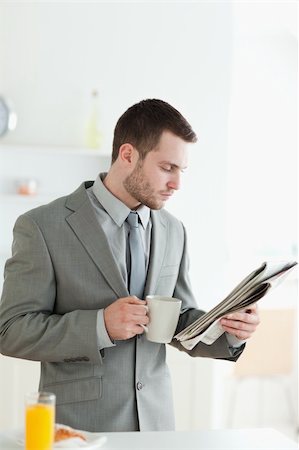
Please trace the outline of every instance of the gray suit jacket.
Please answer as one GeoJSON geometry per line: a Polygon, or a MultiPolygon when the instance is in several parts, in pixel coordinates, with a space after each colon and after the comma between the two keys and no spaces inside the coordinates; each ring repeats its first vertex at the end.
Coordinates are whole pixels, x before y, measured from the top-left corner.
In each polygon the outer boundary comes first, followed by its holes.
{"type": "MultiPolygon", "coordinates": [[[[120,297],[127,297],[129,293],[114,259],[103,231],[99,225],[85,189],[93,183],[87,182],[70,195],[30,211],[19,217],[15,225],[12,257],[7,261],[0,313],[0,351],[6,355],[27,359],[41,361],[40,390],[54,392],[57,397],[57,422],[68,424],[76,428],[94,431],[170,430],[174,428],[174,422],[170,376],[165,360],[165,345],[148,342],[144,336],[116,342],[116,346],[99,351],[97,344],[96,321],[98,310],[106,307],[120,297]]],[[[182,313],[179,320],[178,331],[203,313],[198,310],[190,287],[185,233],[182,224],[165,210],[151,212],[152,222],[151,251],[145,293],[172,296],[182,299],[182,313]]],[[[243,350],[230,350],[224,335],[211,346],[200,344],[188,354],[192,355],[235,360],[243,350]]],[[[187,351],[175,340],[172,344],[180,350],[187,351]]]]}

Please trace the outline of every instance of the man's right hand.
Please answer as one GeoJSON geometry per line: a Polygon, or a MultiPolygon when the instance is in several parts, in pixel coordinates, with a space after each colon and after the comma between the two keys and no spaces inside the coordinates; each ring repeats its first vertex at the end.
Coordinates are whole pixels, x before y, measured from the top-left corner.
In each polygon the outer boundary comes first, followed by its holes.
{"type": "Polygon", "coordinates": [[[144,330],[141,325],[147,325],[149,321],[147,314],[147,310],[146,303],[135,296],[120,298],[104,309],[104,319],[107,331],[112,340],[124,340],[129,339],[138,334],[142,334],[144,330]]]}

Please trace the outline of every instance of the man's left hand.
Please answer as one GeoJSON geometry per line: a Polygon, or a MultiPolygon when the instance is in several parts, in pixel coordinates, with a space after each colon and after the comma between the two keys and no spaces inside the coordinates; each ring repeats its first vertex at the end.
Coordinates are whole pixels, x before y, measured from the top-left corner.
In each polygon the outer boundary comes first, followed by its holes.
{"type": "Polygon", "coordinates": [[[223,317],[220,321],[220,323],[225,331],[230,334],[234,336],[240,340],[245,340],[251,337],[260,322],[257,305],[254,304],[247,308],[245,312],[235,312],[223,317]]]}

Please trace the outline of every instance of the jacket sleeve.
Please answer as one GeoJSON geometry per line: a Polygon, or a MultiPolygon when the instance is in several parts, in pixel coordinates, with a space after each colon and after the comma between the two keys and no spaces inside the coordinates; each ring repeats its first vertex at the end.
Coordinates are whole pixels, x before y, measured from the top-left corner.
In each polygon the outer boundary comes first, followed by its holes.
{"type": "MultiPolygon", "coordinates": [[[[189,276],[189,259],[187,249],[187,240],[185,228],[183,226],[184,234],[184,247],[180,267],[179,273],[174,293],[174,297],[182,299],[182,311],[175,334],[178,333],[193,322],[202,315],[204,314],[204,311],[197,308],[197,303],[192,292],[190,279],[189,276]]],[[[193,357],[207,357],[227,360],[236,361],[243,351],[245,347],[245,344],[237,348],[230,347],[226,337],[226,333],[223,333],[212,345],[207,345],[201,342],[196,345],[192,350],[188,350],[183,347],[180,342],[175,339],[172,340],[171,345],[188,354],[193,357]]]]}
{"type": "Polygon", "coordinates": [[[101,362],[101,355],[98,349],[96,331],[97,311],[89,310],[76,310],[59,316],[53,312],[56,298],[56,287],[55,274],[48,248],[41,231],[37,224],[27,213],[17,219],[14,229],[14,236],[12,250],[12,256],[6,263],[3,290],[0,306],[0,352],[5,355],[32,360],[52,362],[79,362],[90,361],[96,363],[101,362]]]}

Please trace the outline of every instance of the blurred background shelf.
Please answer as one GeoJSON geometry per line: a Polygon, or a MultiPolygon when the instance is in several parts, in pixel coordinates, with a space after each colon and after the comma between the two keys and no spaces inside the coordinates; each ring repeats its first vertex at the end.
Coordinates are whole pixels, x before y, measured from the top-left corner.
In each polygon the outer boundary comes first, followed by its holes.
{"type": "Polygon", "coordinates": [[[64,147],[28,145],[0,145],[0,185],[1,203],[7,204],[7,200],[15,203],[20,202],[36,203],[37,201],[44,200],[41,196],[45,196],[45,200],[52,199],[69,193],[78,187],[81,182],[85,180],[94,180],[100,171],[105,171],[109,168],[111,156],[103,153],[95,149],[91,149],[72,147],[64,147]],[[36,185],[36,195],[34,201],[34,196],[12,196],[18,192],[18,184],[26,179],[35,181],[36,185]],[[10,195],[6,200],[2,195],[10,195]],[[30,197],[26,201],[25,197],[30,197]]]}

